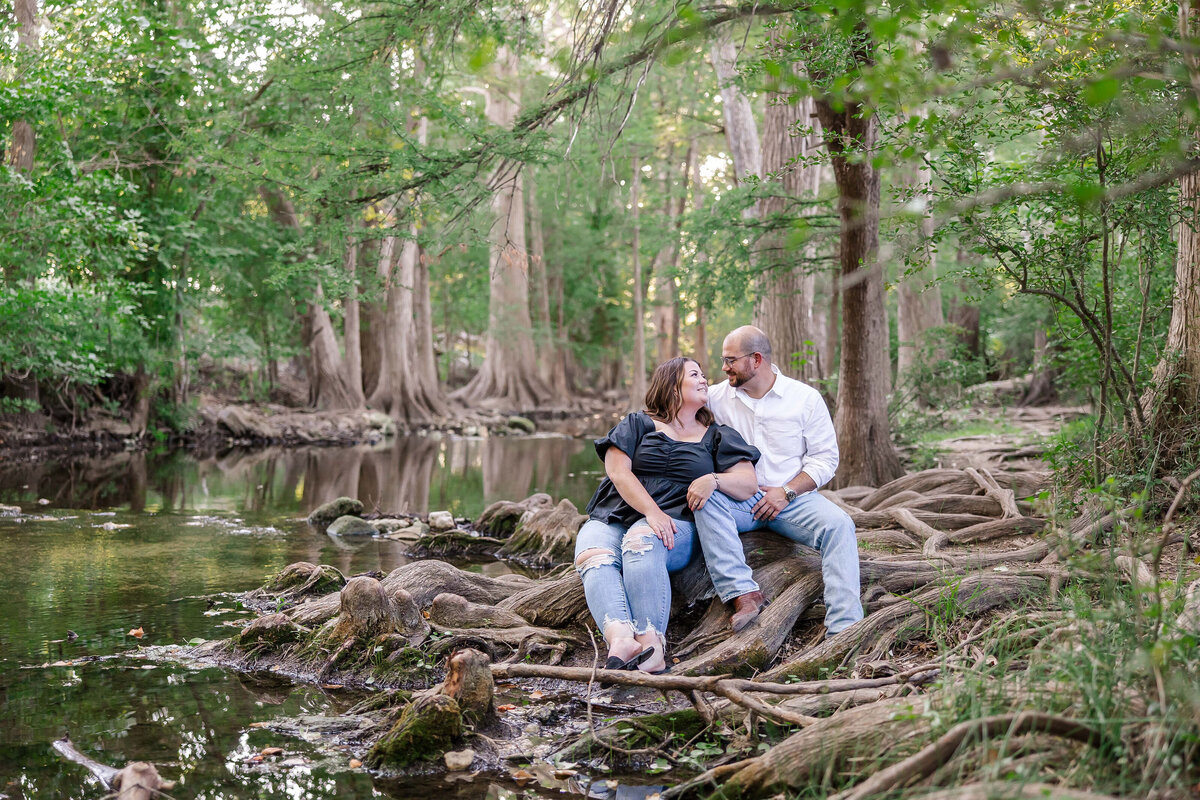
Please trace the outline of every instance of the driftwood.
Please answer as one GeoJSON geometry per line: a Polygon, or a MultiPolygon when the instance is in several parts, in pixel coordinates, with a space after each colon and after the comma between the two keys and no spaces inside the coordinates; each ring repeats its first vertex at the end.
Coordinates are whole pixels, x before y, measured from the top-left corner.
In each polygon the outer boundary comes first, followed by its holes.
{"type": "Polygon", "coordinates": [[[100,783],[104,789],[116,792],[115,796],[116,800],[153,800],[162,796],[164,792],[174,788],[175,782],[162,780],[154,766],[145,762],[132,762],[122,769],[117,769],[93,760],[79,751],[69,737],[65,736],[53,742],[53,749],[69,761],[84,766],[100,783]]]}

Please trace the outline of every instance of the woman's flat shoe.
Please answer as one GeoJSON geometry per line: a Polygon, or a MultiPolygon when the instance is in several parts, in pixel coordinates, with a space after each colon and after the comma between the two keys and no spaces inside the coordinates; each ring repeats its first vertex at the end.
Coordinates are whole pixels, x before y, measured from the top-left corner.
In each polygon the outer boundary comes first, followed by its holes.
{"type": "Polygon", "coordinates": [[[604,668],[611,670],[632,670],[649,658],[654,653],[654,646],[648,646],[644,650],[628,659],[624,660],[616,656],[609,656],[605,663],[604,668]]]}

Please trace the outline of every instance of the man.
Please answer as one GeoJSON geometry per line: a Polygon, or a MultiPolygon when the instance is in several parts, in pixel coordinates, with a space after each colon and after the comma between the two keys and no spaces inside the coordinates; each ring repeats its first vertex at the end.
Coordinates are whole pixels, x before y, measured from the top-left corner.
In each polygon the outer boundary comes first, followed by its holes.
{"type": "Polygon", "coordinates": [[[716,491],[695,513],[698,534],[716,591],[723,601],[734,601],[733,631],[740,631],[757,619],[765,600],[745,560],[739,534],[764,527],[820,552],[824,580],[827,636],[835,635],[864,617],[860,599],[859,562],[854,522],[840,508],[816,491],[833,477],[839,458],[834,426],[822,397],[814,388],[781,374],[772,362],[770,341],[758,327],[742,326],[724,338],[721,367],[728,380],[710,388],[708,404],[717,422],[731,426],[763,454],[756,465],[760,493],[741,503],[716,491]]]}

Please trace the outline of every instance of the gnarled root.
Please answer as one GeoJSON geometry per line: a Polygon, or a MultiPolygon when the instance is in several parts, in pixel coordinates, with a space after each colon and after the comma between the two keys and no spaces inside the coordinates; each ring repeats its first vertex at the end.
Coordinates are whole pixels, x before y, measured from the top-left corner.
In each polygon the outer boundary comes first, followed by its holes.
{"type": "Polygon", "coordinates": [[[528,621],[510,610],[491,605],[473,603],[458,595],[450,593],[442,593],[435,597],[429,612],[431,621],[441,626],[451,628],[501,628],[516,627],[528,625],[528,621]]]}
{"type": "Polygon", "coordinates": [[[907,744],[915,737],[926,734],[930,724],[912,700],[894,698],[846,710],[803,729],[758,757],[711,770],[692,780],[666,790],[663,798],[699,797],[708,794],[714,785],[720,784],[721,796],[729,798],[754,798],[772,794],[782,789],[802,786],[824,771],[849,769],[855,763],[872,764],[879,754],[907,744]]]}
{"type": "Polygon", "coordinates": [[[511,536],[499,551],[502,556],[541,567],[570,561],[573,555],[576,534],[586,519],[569,500],[562,499],[557,506],[537,510],[520,522],[511,536]]]}
{"type": "Polygon", "coordinates": [[[486,508],[475,523],[476,530],[499,539],[504,539],[511,535],[526,517],[539,510],[552,507],[554,500],[546,493],[536,493],[519,502],[501,501],[493,503],[486,508]]]}

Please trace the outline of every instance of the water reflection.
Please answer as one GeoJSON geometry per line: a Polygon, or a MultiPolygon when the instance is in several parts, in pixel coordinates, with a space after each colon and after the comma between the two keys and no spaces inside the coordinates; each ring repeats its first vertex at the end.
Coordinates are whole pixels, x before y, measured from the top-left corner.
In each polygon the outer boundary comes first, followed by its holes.
{"type": "Polygon", "coordinates": [[[553,436],[470,438],[458,437],[408,436],[380,446],[236,450],[202,458],[184,450],[153,454],[137,452],[70,458],[0,467],[0,502],[30,504],[46,499],[55,508],[126,508],[134,513],[169,511],[213,511],[306,514],[320,504],[340,496],[358,497],[370,512],[417,513],[446,509],[458,516],[475,517],[488,503],[501,499],[520,500],[535,491],[545,491],[556,499],[566,497],[582,508],[598,483],[601,466],[587,440],[553,436]]]}

